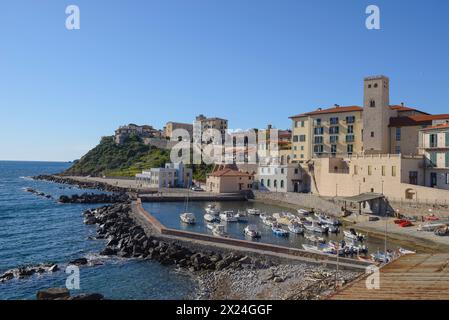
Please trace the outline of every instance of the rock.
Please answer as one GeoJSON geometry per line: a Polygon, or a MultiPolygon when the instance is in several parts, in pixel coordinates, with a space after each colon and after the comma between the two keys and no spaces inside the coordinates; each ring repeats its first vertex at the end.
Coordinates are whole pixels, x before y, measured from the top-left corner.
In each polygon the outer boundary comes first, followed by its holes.
{"type": "Polygon", "coordinates": [[[49,300],[62,299],[66,299],[70,297],[70,293],[68,289],[64,288],[49,288],[51,289],[47,289],[39,291],[38,291],[36,296],[38,300],[49,300]]]}
{"type": "Polygon", "coordinates": [[[70,299],[68,300],[104,300],[104,296],[102,294],[96,293],[92,293],[94,294],[83,294],[68,298],[70,299]]]}
{"type": "Polygon", "coordinates": [[[102,251],[101,250],[100,255],[105,256],[109,256],[114,255],[118,252],[112,248],[108,247],[107,247],[102,251]]]}
{"type": "Polygon", "coordinates": [[[85,258],[79,258],[74,260],[73,260],[69,262],[69,264],[74,265],[80,266],[81,265],[86,265],[88,262],[89,261],[85,258]]]}
{"type": "Polygon", "coordinates": [[[284,278],[277,276],[276,275],[273,279],[274,282],[279,283],[284,282],[285,280],[284,278]]]}

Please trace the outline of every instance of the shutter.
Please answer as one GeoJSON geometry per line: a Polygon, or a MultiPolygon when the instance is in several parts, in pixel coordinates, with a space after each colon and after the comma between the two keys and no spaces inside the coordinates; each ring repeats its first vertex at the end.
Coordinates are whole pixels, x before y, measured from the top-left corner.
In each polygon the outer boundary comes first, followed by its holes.
{"type": "Polygon", "coordinates": [[[445,167],[448,168],[449,168],[449,152],[446,152],[445,155],[445,167]]]}
{"type": "Polygon", "coordinates": [[[433,152],[430,154],[431,166],[435,167],[437,163],[437,153],[433,152]]]}
{"type": "Polygon", "coordinates": [[[446,132],[445,135],[445,143],[446,147],[449,147],[449,132],[446,132]]]}

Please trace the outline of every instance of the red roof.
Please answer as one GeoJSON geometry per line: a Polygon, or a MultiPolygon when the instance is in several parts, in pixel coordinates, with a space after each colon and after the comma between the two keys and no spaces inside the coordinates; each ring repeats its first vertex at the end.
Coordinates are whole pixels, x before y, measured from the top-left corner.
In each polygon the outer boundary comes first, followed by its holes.
{"type": "Polygon", "coordinates": [[[404,111],[415,111],[424,114],[429,114],[424,112],[423,112],[415,108],[402,105],[390,105],[390,108],[399,112],[404,111]]]}
{"type": "Polygon", "coordinates": [[[217,177],[224,177],[222,176],[231,177],[248,177],[252,176],[248,173],[246,173],[236,170],[235,170],[228,168],[224,168],[226,169],[219,170],[214,172],[210,174],[210,176],[217,177]]]}
{"type": "Polygon", "coordinates": [[[449,114],[440,114],[438,115],[418,115],[412,116],[398,117],[390,118],[390,127],[415,126],[424,125],[431,125],[433,120],[442,120],[449,119],[449,114]]]}
{"type": "Polygon", "coordinates": [[[443,123],[445,124],[440,124],[428,127],[422,130],[429,130],[444,129],[449,128],[449,123],[443,123]]]}
{"type": "Polygon", "coordinates": [[[311,115],[315,115],[333,113],[353,112],[356,111],[363,111],[363,108],[359,106],[337,106],[339,107],[334,107],[326,109],[318,109],[318,110],[302,114],[296,115],[289,117],[290,118],[302,117],[311,115]]]}

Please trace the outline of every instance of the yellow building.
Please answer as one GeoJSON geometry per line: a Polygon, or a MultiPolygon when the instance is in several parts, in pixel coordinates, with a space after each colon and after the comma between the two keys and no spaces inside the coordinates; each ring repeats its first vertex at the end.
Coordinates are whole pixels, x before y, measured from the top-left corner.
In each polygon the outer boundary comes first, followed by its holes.
{"type": "Polygon", "coordinates": [[[322,109],[289,117],[293,120],[292,131],[292,161],[297,162],[306,161],[314,157],[325,155],[347,154],[360,153],[362,150],[362,133],[363,121],[362,116],[363,108],[358,106],[337,106],[327,109],[322,109]]]}

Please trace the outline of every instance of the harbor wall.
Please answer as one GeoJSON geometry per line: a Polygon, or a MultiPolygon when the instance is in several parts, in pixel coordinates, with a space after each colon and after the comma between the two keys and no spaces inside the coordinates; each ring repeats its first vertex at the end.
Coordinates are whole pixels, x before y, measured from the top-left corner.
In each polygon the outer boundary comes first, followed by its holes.
{"type": "Polygon", "coordinates": [[[343,258],[324,254],[312,253],[304,250],[264,243],[235,239],[231,238],[217,237],[205,234],[186,231],[168,228],[162,224],[142,207],[142,201],[139,199],[132,204],[134,218],[141,226],[145,231],[153,234],[156,232],[158,237],[164,237],[190,244],[207,246],[210,248],[222,250],[234,250],[243,251],[247,253],[269,255],[277,258],[288,259],[303,260],[303,262],[336,265],[337,261],[342,268],[357,269],[364,269],[370,264],[366,262],[347,258],[343,258]]]}

